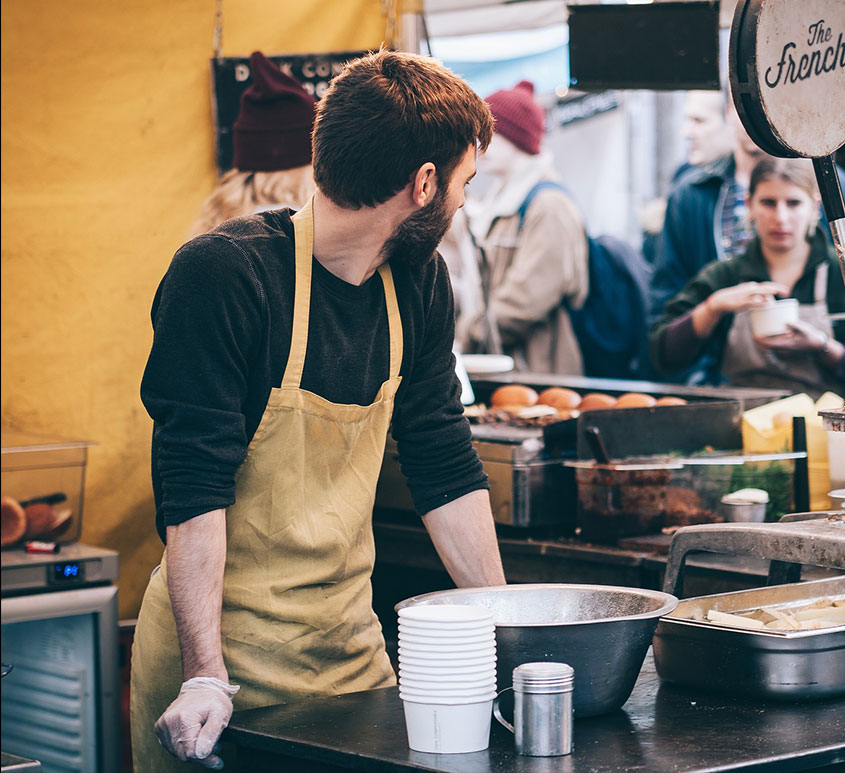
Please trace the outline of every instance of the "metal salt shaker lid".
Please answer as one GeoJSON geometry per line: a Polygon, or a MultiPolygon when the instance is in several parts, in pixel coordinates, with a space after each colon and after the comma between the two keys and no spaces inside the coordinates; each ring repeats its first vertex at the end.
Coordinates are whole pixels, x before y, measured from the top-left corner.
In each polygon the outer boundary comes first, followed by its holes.
{"type": "Polygon", "coordinates": [[[574,682],[574,670],[570,665],[559,662],[529,662],[517,666],[513,671],[513,688],[515,692],[535,694],[567,692],[572,691],[574,682]]]}

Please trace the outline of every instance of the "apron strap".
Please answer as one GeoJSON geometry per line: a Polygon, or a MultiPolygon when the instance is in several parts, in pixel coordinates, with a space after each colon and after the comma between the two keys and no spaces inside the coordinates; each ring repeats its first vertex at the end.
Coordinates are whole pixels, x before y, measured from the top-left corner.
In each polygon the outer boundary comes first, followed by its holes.
{"type": "Polygon", "coordinates": [[[399,377],[403,354],[403,330],[392,272],[388,264],[384,262],[378,269],[383,284],[388,317],[390,344],[390,361],[389,376],[391,380],[399,377]]]}
{"type": "MultiPolygon", "coordinates": [[[[313,251],[313,198],[299,211],[293,215],[295,250],[295,286],[293,319],[290,350],[284,375],[281,384],[282,388],[300,389],[307,345],[310,307],[313,251]]],[[[399,375],[403,353],[403,334],[401,318],[391,270],[386,262],[378,268],[384,289],[388,317],[390,344],[390,378],[395,379],[399,375]]]]}
{"type": "Polygon", "coordinates": [[[294,306],[290,349],[287,363],[281,386],[285,388],[299,389],[303,370],[307,345],[310,302],[313,249],[313,197],[303,208],[293,215],[295,252],[295,273],[294,306]]]}
{"type": "Polygon", "coordinates": [[[827,287],[829,266],[828,262],[822,262],[817,267],[815,275],[814,292],[814,301],[816,305],[826,306],[827,287]]]}

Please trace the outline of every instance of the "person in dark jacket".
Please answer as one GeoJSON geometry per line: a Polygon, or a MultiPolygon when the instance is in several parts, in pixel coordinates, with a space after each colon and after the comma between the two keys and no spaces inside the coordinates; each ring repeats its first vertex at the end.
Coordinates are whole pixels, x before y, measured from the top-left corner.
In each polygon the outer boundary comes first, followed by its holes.
{"type": "MultiPolygon", "coordinates": [[[[715,260],[722,260],[740,254],[752,236],[748,223],[745,201],[751,169],[765,155],[748,136],[732,103],[728,101],[726,108],[726,119],[732,130],[733,150],[731,154],[704,165],[693,168],[677,182],[668,199],[664,224],[657,246],[654,275],[651,282],[650,317],[653,323],[664,313],[666,305],[704,266],[715,260]]],[[[704,350],[700,360],[684,371],[666,376],[691,383],[718,383],[719,375],[714,353],[704,350]]]]}
{"type": "Polygon", "coordinates": [[[845,311],[845,288],[839,267],[823,228],[818,226],[818,194],[811,164],[803,159],[778,159],[766,157],[755,166],[751,174],[747,204],[756,235],[740,256],[707,264],[683,290],[668,303],[665,314],[654,327],[650,342],[652,362],[660,372],[689,366],[707,345],[714,353],[722,378],[733,385],[781,388],[808,393],[817,398],[825,390],[840,391],[845,385],[845,326],[840,322],[834,330],[829,313],[845,311]],[[748,311],[773,301],[776,296],[796,298],[799,302],[799,317],[784,334],[763,338],[753,336],[748,311]]]}

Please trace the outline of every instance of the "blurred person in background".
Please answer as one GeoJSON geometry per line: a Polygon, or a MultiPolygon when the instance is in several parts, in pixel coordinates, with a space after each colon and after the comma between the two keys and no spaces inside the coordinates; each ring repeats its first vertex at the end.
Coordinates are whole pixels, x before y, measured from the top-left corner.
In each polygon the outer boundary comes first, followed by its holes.
{"type": "Polygon", "coordinates": [[[486,99],[495,120],[493,138],[487,151],[479,158],[479,170],[494,178],[484,197],[469,201],[453,222],[451,231],[441,247],[455,278],[458,307],[457,346],[464,352],[506,353],[514,358],[517,370],[578,375],[584,373],[581,352],[567,310],[582,305],[589,290],[587,237],[579,210],[558,180],[551,155],[542,150],[546,111],[535,99],[533,84],[524,80],[511,89],[498,90],[486,99]]]}
{"type": "Polygon", "coordinates": [[[845,380],[845,323],[837,322],[835,332],[829,314],[845,311],[845,289],[834,252],[823,227],[819,225],[819,196],[811,162],[805,159],[781,159],[766,156],[755,165],[750,176],[747,205],[754,236],[744,251],[735,257],[707,264],[667,306],[665,313],[654,327],[650,343],[653,364],[661,371],[683,368],[694,362],[706,345],[712,349],[722,380],[732,385],[787,389],[807,393],[816,398],[829,389],[841,394],[845,380]],[[789,297],[799,300],[799,320],[789,324],[789,332],[764,338],[753,336],[748,311],[771,302],[777,297],[789,297]]]}
{"type": "Polygon", "coordinates": [[[734,145],[733,130],[727,119],[726,104],[726,93],[722,91],[695,90],[688,93],[685,100],[683,134],[688,148],[687,163],[680,166],[675,175],[676,180],[690,168],[714,161],[731,153],[734,145]]]}
{"type": "Polygon", "coordinates": [[[202,204],[198,218],[191,230],[191,237],[205,233],[227,220],[275,208],[291,207],[298,210],[310,197],[315,189],[311,164],[311,134],[314,119],[315,99],[296,81],[260,52],[256,51],[249,57],[252,82],[241,97],[239,113],[233,128],[233,167],[220,177],[213,191],[202,204]]]}
{"type": "MultiPolygon", "coordinates": [[[[655,269],[650,288],[650,318],[653,323],[663,315],[668,301],[680,292],[693,277],[707,264],[739,255],[752,238],[746,203],[746,196],[751,172],[757,162],[767,155],[748,136],[731,101],[726,101],[726,121],[731,130],[733,146],[730,154],[690,170],[678,181],[668,197],[664,224],[656,246],[655,269]]],[[[668,379],[695,384],[714,384],[720,382],[720,371],[714,354],[705,348],[699,360],[683,371],[667,375],[668,379]]]]}
{"type": "MultiPolygon", "coordinates": [[[[733,146],[732,129],[726,118],[726,94],[722,91],[693,90],[686,94],[684,109],[683,135],[687,148],[686,160],[674,172],[670,185],[674,186],[686,173],[695,167],[713,162],[722,157],[730,155],[733,146]]],[[[652,265],[656,260],[657,241],[664,224],[667,198],[659,197],[645,204],[641,214],[643,230],[643,255],[652,265]]]]}

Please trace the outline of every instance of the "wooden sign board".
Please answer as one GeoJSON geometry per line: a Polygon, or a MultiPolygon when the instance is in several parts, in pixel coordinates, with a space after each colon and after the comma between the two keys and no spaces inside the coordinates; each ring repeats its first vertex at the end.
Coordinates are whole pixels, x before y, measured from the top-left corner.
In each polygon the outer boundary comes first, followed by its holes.
{"type": "MultiPolygon", "coordinates": [[[[232,167],[233,151],[232,129],[239,111],[241,97],[252,81],[249,65],[249,57],[224,57],[211,59],[212,91],[212,107],[215,126],[217,171],[220,175],[232,167]]],[[[332,77],[339,73],[348,61],[366,55],[365,51],[328,53],[304,55],[289,55],[267,56],[282,70],[302,84],[303,88],[318,99],[324,94],[332,77]]]]}
{"type": "Polygon", "coordinates": [[[761,148],[774,155],[783,156],[819,157],[831,155],[845,143],[845,0],[745,0],[738,5],[733,24],[729,54],[732,90],[737,109],[751,137],[761,148]]]}

